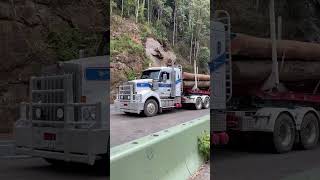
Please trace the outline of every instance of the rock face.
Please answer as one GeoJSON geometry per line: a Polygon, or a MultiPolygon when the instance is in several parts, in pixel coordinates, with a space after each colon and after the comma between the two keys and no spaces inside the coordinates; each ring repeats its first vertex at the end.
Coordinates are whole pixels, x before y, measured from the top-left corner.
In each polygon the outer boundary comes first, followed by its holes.
{"type": "Polygon", "coordinates": [[[165,50],[165,49],[161,43],[153,38],[147,38],[145,44],[145,52],[147,56],[151,61],[152,59],[152,66],[165,66],[172,61],[176,62],[175,61],[176,59],[176,55],[173,52],[169,50],[165,50]]]}
{"type": "Polygon", "coordinates": [[[62,32],[67,29],[76,28],[81,32],[94,33],[102,32],[107,26],[107,13],[106,2],[102,0],[90,1],[92,0],[58,0],[54,1],[46,0],[5,0],[0,2],[0,70],[0,133],[3,131],[10,131],[13,121],[17,119],[17,104],[23,100],[27,100],[28,78],[33,74],[37,73],[42,67],[53,63],[57,61],[57,56],[55,50],[49,45],[47,40],[48,36],[51,32],[62,32]]]}
{"type": "MultiPolygon", "coordinates": [[[[320,0],[301,0],[297,1],[287,0],[282,0],[280,1],[275,1],[275,7],[276,17],[282,16],[283,28],[282,38],[286,39],[296,40],[303,41],[320,42],[320,0]]],[[[270,32],[269,23],[269,1],[257,0],[246,1],[230,0],[226,1],[222,0],[216,0],[216,9],[221,9],[226,10],[230,13],[233,32],[241,33],[258,36],[259,37],[269,37],[270,32]]]]}

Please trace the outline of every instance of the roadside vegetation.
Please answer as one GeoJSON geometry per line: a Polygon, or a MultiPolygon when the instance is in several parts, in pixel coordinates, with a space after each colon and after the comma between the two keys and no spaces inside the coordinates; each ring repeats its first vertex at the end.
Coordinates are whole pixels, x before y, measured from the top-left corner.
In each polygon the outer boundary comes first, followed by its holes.
{"type": "Polygon", "coordinates": [[[202,136],[198,137],[198,146],[200,154],[201,154],[205,161],[208,161],[210,158],[210,134],[206,131],[205,131],[200,135],[202,136]]]}

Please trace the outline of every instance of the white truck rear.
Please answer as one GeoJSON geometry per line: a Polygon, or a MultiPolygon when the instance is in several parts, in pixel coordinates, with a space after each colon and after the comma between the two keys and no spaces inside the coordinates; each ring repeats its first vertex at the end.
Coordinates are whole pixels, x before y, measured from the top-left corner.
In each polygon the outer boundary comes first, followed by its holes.
{"type": "Polygon", "coordinates": [[[20,153],[44,158],[50,162],[59,161],[77,162],[86,163],[92,165],[98,160],[107,160],[109,149],[109,110],[108,106],[109,100],[109,69],[107,62],[109,57],[105,56],[97,56],[60,63],[58,67],[52,72],[47,72],[42,76],[32,77],[30,81],[30,103],[21,103],[20,117],[17,121],[15,126],[16,138],[16,151],[20,153]]]}

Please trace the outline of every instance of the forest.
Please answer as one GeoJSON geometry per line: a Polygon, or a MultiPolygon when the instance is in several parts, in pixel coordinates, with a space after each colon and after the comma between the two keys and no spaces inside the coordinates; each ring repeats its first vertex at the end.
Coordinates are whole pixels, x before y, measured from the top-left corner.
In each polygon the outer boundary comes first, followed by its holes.
{"type": "MultiPolygon", "coordinates": [[[[192,64],[195,59],[198,63],[200,71],[207,72],[207,64],[210,52],[209,49],[210,25],[210,0],[129,0],[111,0],[111,12],[112,16],[117,15],[124,19],[130,19],[136,23],[145,26],[152,31],[149,35],[153,36],[165,46],[169,46],[177,56],[177,62],[191,64],[192,64]]],[[[113,48],[111,41],[111,49],[113,48]]]]}

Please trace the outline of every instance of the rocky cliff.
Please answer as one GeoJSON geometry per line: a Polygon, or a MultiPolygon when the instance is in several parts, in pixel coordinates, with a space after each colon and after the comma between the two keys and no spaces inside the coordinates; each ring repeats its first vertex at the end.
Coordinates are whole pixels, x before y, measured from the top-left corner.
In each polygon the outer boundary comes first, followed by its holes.
{"type": "Polygon", "coordinates": [[[28,80],[30,76],[37,73],[42,67],[53,63],[59,60],[68,60],[77,57],[79,49],[84,49],[87,55],[91,55],[98,46],[98,39],[100,39],[101,32],[105,30],[107,26],[107,1],[103,0],[12,0],[1,0],[0,3],[0,65],[0,133],[10,131],[14,121],[17,119],[18,113],[17,106],[20,101],[27,100],[28,86],[28,80]]]}
{"type": "MultiPolygon", "coordinates": [[[[280,1],[275,1],[275,6],[276,16],[282,16],[283,26],[282,24],[283,30],[282,37],[285,39],[291,39],[303,41],[320,42],[320,0],[301,0],[297,1],[289,0],[282,0],[280,1]]],[[[245,1],[231,0],[217,0],[216,9],[221,9],[226,10],[230,13],[232,22],[232,31],[242,33],[264,37],[268,37],[270,33],[269,29],[269,0],[249,0],[245,1]]]]}

